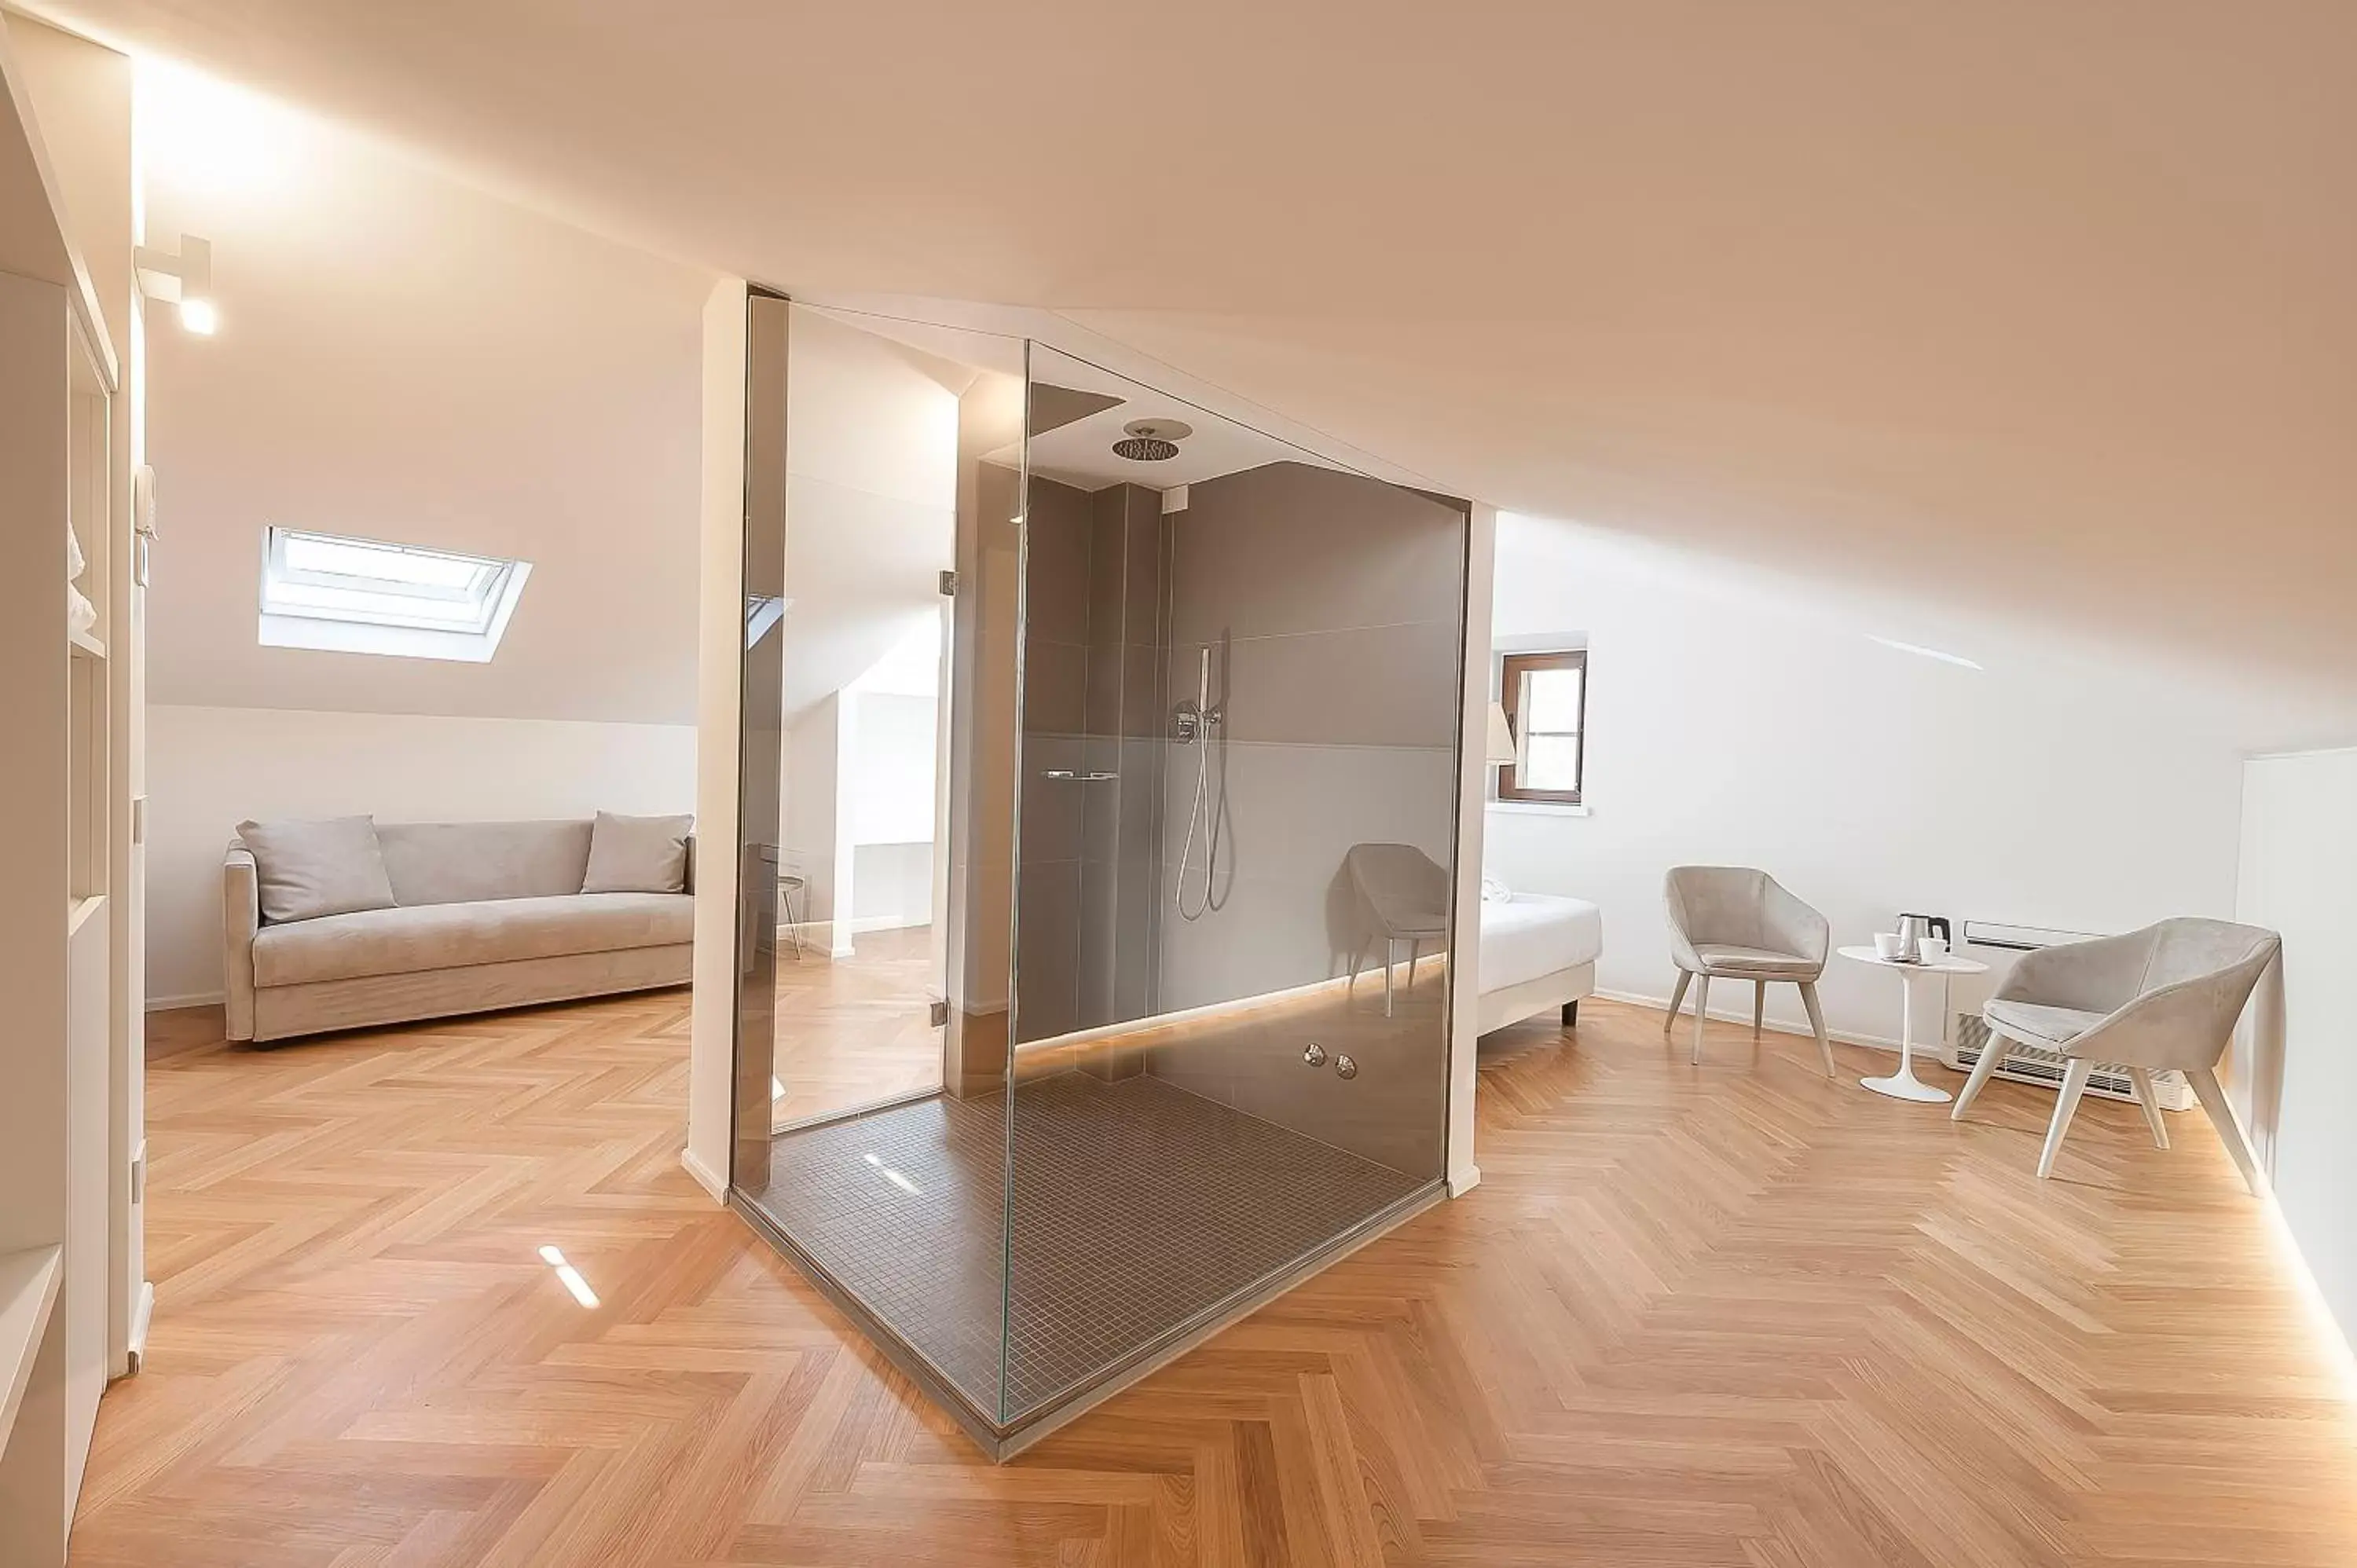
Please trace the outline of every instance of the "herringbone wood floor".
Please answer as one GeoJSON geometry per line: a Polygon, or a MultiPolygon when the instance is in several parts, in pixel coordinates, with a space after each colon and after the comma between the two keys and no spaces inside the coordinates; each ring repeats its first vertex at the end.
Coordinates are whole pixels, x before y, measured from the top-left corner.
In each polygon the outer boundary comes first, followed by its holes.
{"type": "Polygon", "coordinates": [[[683,993],[369,1035],[266,1053],[195,1047],[153,1068],[150,1257],[159,1298],[147,1369],[105,1400],[72,1561],[98,1565],[746,1564],[1515,1563],[1819,1568],[1861,1565],[2357,1563],[2357,1433],[2255,1208],[2199,1123],[2180,1116],[2174,1152],[2151,1151],[2126,1106],[2089,1104],[2052,1184],[2030,1176],[2043,1096],[1998,1084],[1971,1125],[1824,1080],[1807,1043],[1714,1026],[1710,1064],[1690,1069],[1646,1012],[1589,1002],[1576,1040],[1527,1026],[1482,1075],[1482,1186],[1338,1266],[1005,1468],[990,1468],[806,1287],[678,1170],[686,1036],[683,993]],[[604,1298],[583,1310],[534,1254],[560,1244],[604,1298]]]}

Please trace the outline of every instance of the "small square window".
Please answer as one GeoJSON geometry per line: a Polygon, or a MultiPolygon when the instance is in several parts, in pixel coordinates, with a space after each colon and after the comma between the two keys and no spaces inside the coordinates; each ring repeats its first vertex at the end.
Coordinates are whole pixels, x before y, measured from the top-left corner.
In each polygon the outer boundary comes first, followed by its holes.
{"type": "Polygon", "coordinates": [[[264,537],[258,635],[262,645],[484,662],[493,656],[532,568],[527,562],[271,527],[264,537]]]}
{"type": "Polygon", "coordinates": [[[1502,660],[1500,700],[1515,744],[1516,762],[1500,768],[1496,798],[1500,800],[1576,805],[1582,803],[1586,748],[1584,736],[1587,651],[1579,650],[1507,654],[1502,660]]]}

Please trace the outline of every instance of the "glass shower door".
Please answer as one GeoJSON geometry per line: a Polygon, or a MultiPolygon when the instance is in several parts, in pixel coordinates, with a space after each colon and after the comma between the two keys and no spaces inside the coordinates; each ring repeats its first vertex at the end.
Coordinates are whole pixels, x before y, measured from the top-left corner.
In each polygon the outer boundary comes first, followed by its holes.
{"type": "Polygon", "coordinates": [[[1446,1137],[1447,976],[1466,532],[1463,509],[1350,472],[1154,389],[1034,343],[1028,417],[1014,1040],[1006,1107],[1006,1347],[998,1423],[1015,1430],[1037,1423],[1438,1193],[1446,1137]],[[1403,868],[1424,928],[1387,990],[1380,962],[1353,981],[1354,956],[1368,951],[1372,905],[1353,869],[1386,855],[1403,868]]]}

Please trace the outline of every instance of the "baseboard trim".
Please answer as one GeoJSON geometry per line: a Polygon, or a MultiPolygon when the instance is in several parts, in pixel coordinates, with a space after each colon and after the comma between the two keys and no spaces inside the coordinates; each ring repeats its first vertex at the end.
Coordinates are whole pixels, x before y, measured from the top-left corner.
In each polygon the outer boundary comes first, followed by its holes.
{"type": "Polygon", "coordinates": [[[126,1375],[137,1374],[144,1363],[145,1348],[152,1322],[156,1295],[154,1283],[143,1280],[139,1287],[127,1336],[126,1375]]]}
{"type": "Polygon", "coordinates": [[[225,993],[221,990],[203,993],[167,996],[149,995],[145,1002],[145,1012],[170,1011],[200,1006],[218,1006],[225,1004],[225,993]]]}
{"type": "Polygon", "coordinates": [[[725,1207],[727,1200],[727,1184],[689,1148],[682,1148],[681,1165],[716,1202],[725,1207]]]}

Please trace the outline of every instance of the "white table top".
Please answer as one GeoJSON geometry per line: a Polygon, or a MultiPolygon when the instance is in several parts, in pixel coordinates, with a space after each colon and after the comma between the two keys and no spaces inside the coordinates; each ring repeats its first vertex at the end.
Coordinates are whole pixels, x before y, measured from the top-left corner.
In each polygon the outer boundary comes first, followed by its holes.
{"type": "Polygon", "coordinates": [[[1980,961],[1950,954],[1937,960],[1910,961],[1881,958],[1871,945],[1843,946],[1837,950],[1841,956],[1854,961],[1891,968],[1904,972],[1952,974],[1970,974],[1986,972],[1989,966],[1980,961]]]}

